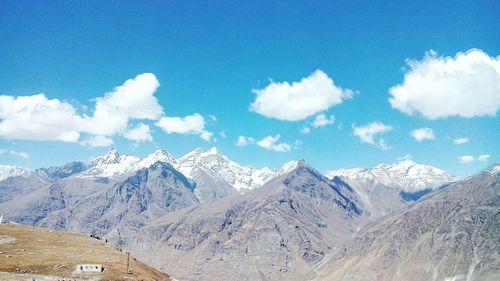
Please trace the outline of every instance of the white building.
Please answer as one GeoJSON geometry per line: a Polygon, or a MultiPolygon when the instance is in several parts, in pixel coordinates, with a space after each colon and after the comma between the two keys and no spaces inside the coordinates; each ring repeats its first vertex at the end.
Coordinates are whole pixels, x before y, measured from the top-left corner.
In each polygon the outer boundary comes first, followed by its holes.
{"type": "Polygon", "coordinates": [[[98,264],[78,264],[75,271],[78,273],[89,272],[102,272],[104,269],[102,265],[98,264]]]}

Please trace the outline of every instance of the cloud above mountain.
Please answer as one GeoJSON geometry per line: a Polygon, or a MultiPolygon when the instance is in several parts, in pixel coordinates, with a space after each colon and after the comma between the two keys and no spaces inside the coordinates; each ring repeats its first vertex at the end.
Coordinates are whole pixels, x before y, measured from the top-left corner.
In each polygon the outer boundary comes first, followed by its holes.
{"type": "Polygon", "coordinates": [[[365,125],[357,127],[358,126],[353,125],[353,134],[359,138],[362,142],[374,145],[382,149],[383,150],[387,150],[391,148],[386,144],[385,139],[379,138],[377,140],[377,135],[379,135],[390,131],[394,128],[379,121],[374,121],[376,122],[371,122],[365,125]]]}
{"type": "Polygon", "coordinates": [[[469,138],[465,137],[461,137],[461,138],[454,139],[453,142],[458,145],[464,144],[470,141],[469,138]]]}
{"type": "Polygon", "coordinates": [[[240,135],[237,140],[235,144],[237,146],[247,146],[247,145],[255,143],[255,139],[251,137],[248,137],[240,135]]]}
{"type": "Polygon", "coordinates": [[[428,119],[435,119],[456,116],[467,118],[489,115],[493,117],[500,108],[500,57],[491,57],[480,49],[472,49],[463,53],[459,52],[453,57],[448,56],[442,57],[432,50],[426,53],[422,60],[407,60],[407,69],[402,83],[392,87],[389,90],[390,96],[389,101],[392,107],[410,115],[419,114],[428,119]]]}
{"type": "Polygon", "coordinates": [[[0,96],[0,136],[7,139],[24,140],[53,140],[69,142],[77,142],[80,136],[79,125],[82,123],[83,117],[76,114],[75,108],[69,103],[55,99],[49,99],[43,94],[36,94],[38,95],[16,97],[4,95],[0,96]]]}
{"type": "Polygon", "coordinates": [[[257,143],[258,146],[268,150],[279,152],[287,152],[291,150],[291,146],[287,143],[283,142],[279,143],[280,137],[282,137],[278,134],[274,136],[270,135],[265,137],[259,141],[257,143]]]}
{"type": "Polygon", "coordinates": [[[213,137],[213,133],[206,130],[205,127],[205,120],[203,116],[195,112],[194,114],[183,117],[163,117],[155,124],[169,134],[173,133],[182,134],[192,134],[199,135],[203,139],[208,141],[213,137]]]}
{"type": "Polygon", "coordinates": [[[269,118],[287,121],[297,121],[302,120],[326,110],[335,105],[342,103],[344,100],[352,97],[353,91],[348,89],[343,89],[336,85],[334,82],[327,74],[320,70],[317,70],[308,76],[303,78],[299,81],[293,82],[272,82],[262,89],[253,89],[252,92],[256,94],[256,98],[250,106],[250,110],[269,118]]]}
{"type": "Polygon", "coordinates": [[[421,142],[425,140],[430,140],[435,139],[435,135],[432,129],[428,128],[419,128],[414,130],[409,134],[416,140],[416,141],[421,142]]]}
{"type": "Polygon", "coordinates": [[[123,135],[125,138],[131,140],[139,142],[148,141],[152,141],[153,139],[152,135],[151,134],[151,130],[149,126],[143,123],[140,123],[135,127],[126,131],[123,135]]]}
{"type": "Polygon", "coordinates": [[[135,120],[158,120],[157,125],[169,133],[192,134],[199,134],[204,140],[209,140],[213,135],[204,128],[204,118],[197,113],[184,117],[163,117],[163,109],[154,95],[160,84],[155,75],[151,73],[144,73],[126,81],[121,85],[116,87],[111,91],[93,100],[95,106],[91,115],[80,114],[71,103],[57,99],[50,99],[43,93],[30,96],[16,96],[0,95],[0,137],[13,140],[51,141],[78,142],[82,144],[97,147],[113,145],[112,137],[118,135],[133,141],[152,141],[151,128],[142,122],[130,129],[130,123],[135,120]],[[86,135],[83,141],[80,141],[82,133],[86,135]]]}

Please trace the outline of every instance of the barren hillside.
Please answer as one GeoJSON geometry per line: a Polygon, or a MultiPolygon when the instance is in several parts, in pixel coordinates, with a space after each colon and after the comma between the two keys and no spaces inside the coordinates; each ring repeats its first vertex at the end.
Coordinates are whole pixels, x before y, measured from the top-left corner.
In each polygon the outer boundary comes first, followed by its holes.
{"type": "Polygon", "coordinates": [[[104,242],[84,234],[58,232],[46,229],[13,224],[0,224],[0,280],[108,280],[112,281],[123,280],[148,280],[166,281],[171,280],[168,276],[130,257],[130,267],[131,273],[127,274],[126,268],[127,260],[127,254],[104,242]],[[73,273],[77,264],[101,264],[105,270],[101,273],[85,273],[81,274],[73,273]]]}

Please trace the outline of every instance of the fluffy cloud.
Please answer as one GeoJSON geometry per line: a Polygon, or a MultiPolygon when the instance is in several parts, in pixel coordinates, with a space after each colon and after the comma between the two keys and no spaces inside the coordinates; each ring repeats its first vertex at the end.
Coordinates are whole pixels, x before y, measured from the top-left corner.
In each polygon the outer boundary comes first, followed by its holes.
{"type": "Polygon", "coordinates": [[[95,143],[94,138],[101,144],[103,139],[117,134],[125,134],[130,120],[137,119],[157,120],[163,112],[154,94],[160,83],[152,73],[145,73],[126,81],[122,84],[103,96],[95,99],[95,107],[92,116],[80,115],[70,103],[55,99],[49,99],[43,94],[28,96],[14,97],[4,95],[0,96],[0,136],[9,139],[32,140],[41,141],[50,140],[70,142],[79,142],[81,132],[92,136],[88,140],[81,142],[91,145],[95,143]]]}
{"type": "Polygon", "coordinates": [[[372,122],[363,126],[357,127],[353,124],[353,134],[358,137],[362,142],[370,144],[375,145],[384,150],[390,149],[390,148],[381,137],[378,141],[375,139],[377,135],[390,131],[394,128],[393,127],[378,121],[372,122]]]}
{"type": "Polygon", "coordinates": [[[7,153],[12,155],[15,156],[20,157],[25,159],[29,158],[30,155],[28,154],[29,153],[16,151],[14,150],[0,149],[0,155],[3,154],[7,153]]]}
{"type": "Polygon", "coordinates": [[[163,117],[155,124],[169,134],[173,133],[182,134],[191,134],[200,135],[201,138],[205,140],[210,140],[213,134],[205,129],[205,120],[203,116],[195,112],[194,114],[183,117],[163,117]]]}
{"type": "Polygon", "coordinates": [[[430,140],[435,139],[435,135],[432,129],[428,128],[420,128],[412,131],[410,134],[413,138],[419,142],[426,140],[430,140]]]}
{"type": "Polygon", "coordinates": [[[90,136],[90,137],[82,141],[81,140],[81,144],[90,146],[95,147],[107,147],[113,145],[114,143],[112,139],[108,137],[104,136],[90,136]]]}
{"type": "Polygon", "coordinates": [[[278,152],[287,152],[291,150],[291,146],[289,144],[285,143],[278,143],[280,136],[278,133],[276,136],[268,136],[264,138],[257,142],[257,145],[268,150],[270,150],[278,152]]]}
{"type": "Polygon", "coordinates": [[[478,161],[483,162],[485,162],[489,160],[490,159],[490,155],[488,154],[483,154],[478,156],[478,161]]]}
{"type": "MultiPolygon", "coordinates": [[[[470,155],[462,155],[464,156],[460,156],[459,159],[461,163],[470,163],[476,161],[476,159],[474,156],[470,155]]],[[[488,154],[482,154],[477,157],[477,161],[481,162],[485,162],[489,160],[490,159],[490,155],[488,154]]]]}
{"type": "Polygon", "coordinates": [[[4,95],[0,96],[0,136],[7,139],[30,140],[53,140],[69,142],[77,142],[80,136],[79,129],[79,124],[81,124],[82,117],[78,116],[74,108],[71,104],[55,99],[48,99],[43,93],[31,96],[26,96],[14,97],[4,95]]]}
{"type": "Polygon", "coordinates": [[[461,137],[463,138],[458,138],[453,140],[454,143],[458,145],[467,143],[468,141],[469,143],[469,138],[465,137],[461,137]]]}
{"type": "Polygon", "coordinates": [[[146,141],[152,141],[153,139],[151,134],[151,130],[149,126],[143,123],[139,123],[136,127],[129,130],[124,133],[123,136],[127,139],[139,142],[146,141]]]}
{"type": "Polygon", "coordinates": [[[321,114],[317,115],[311,124],[314,128],[315,128],[321,127],[329,125],[334,124],[335,120],[335,117],[332,115],[328,116],[328,117],[324,114],[321,114]]]}
{"type": "Polygon", "coordinates": [[[297,82],[272,82],[263,89],[253,89],[252,92],[256,94],[256,99],[250,106],[251,110],[266,117],[289,121],[298,121],[328,109],[333,106],[339,104],[344,100],[352,97],[352,91],[348,89],[343,89],[335,85],[333,80],[327,74],[320,70],[316,70],[310,75],[297,82]]]}
{"type": "Polygon", "coordinates": [[[469,163],[474,161],[476,159],[471,155],[462,155],[464,156],[460,156],[459,159],[461,163],[469,163]]]}
{"type": "Polygon", "coordinates": [[[238,138],[236,143],[234,144],[237,146],[244,146],[255,143],[255,139],[251,137],[241,136],[241,134],[238,138]]]}
{"type": "MultiPolygon", "coordinates": [[[[0,95],[0,138],[42,141],[48,140],[71,142],[79,142],[85,145],[99,147],[113,145],[112,136],[119,135],[134,141],[152,141],[151,128],[142,122],[134,128],[129,128],[130,122],[134,120],[158,120],[156,124],[168,133],[193,134],[199,135],[203,140],[210,140],[214,134],[205,129],[205,119],[197,113],[184,117],[162,117],[163,109],[154,95],[160,84],[153,73],[143,73],[132,79],[128,79],[121,85],[100,97],[94,99],[95,107],[91,115],[78,114],[77,110],[70,103],[54,99],[47,98],[44,94],[16,97],[4,95],[0,95]],[[80,141],[81,134],[88,135],[84,140],[80,141]]],[[[209,117],[214,122],[218,119],[214,116],[209,117]]]]}
{"type": "Polygon", "coordinates": [[[459,116],[468,118],[477,116],[494,115],[500,108],[500,57],[491,57],[479,49],[471,49],[464,53],[458,53],[453,57],[438,57],[437,53],[433,51],[427,52],[422,61],[412,60],[407,61],[408,69],[405,74],[403,83],[390,88],[389,92],[392,97],[388,100],[392,107],[410,115],[418,113],[429,119],[445,118],[451,116],[459,116]]]}
{"type": "Polygon", "coordinates": [[[95,99],[96,103],[95,109],[92,117],[86,117],[82,125],[84,131],[94,135],[99,135],[110,136],[119,133],[124,133],[128,126],[129,120],[135,119],[140,120],[145,119],[152,120],[156,120],[163,114],[163,110],[155,96],[153,94],[159,86],[159,82],[153,73],[144,73],[126,81],[122,84],[103,96],[95,99]]]}

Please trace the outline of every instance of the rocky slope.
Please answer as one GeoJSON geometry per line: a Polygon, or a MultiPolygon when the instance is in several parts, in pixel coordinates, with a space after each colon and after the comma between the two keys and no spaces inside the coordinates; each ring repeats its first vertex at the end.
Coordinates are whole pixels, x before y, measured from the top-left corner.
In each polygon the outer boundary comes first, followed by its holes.
{"type": "Polygon", "coordinates": [[[57,229],[73,231],[82,231],[104,236],[119,245],[124,244],[127,239],[140,228],[169,212],[184,208],[199,202],[193,192],[193,185],[179,172],[167,163],[163,162],[157,162],[150,167],[139,170],[135,173],[115,181],[110,181],[92,178],[69,177],[53,182],[46,182],[46,184],[20,194],[7,201],[1,202],[0,207],[5,217],[17,222],[31,225],[44,226],[57,229]]]}
{"type": "Polygon", "coordinates": [[[319,275],[315,280],[320,281],[333,280],[337,281],[346,280],[354,281],[419,280],[499,280],[500,276],[500,209],[500,165],[496,165],[481,173],[450,185],[426,196],[403,211],[374,223],[362,231],[353,239],[335,248],[331,255],[317,269],[319,275]]]}
{"type": "Polygon", "coordinates": [[[348,185],[332,182],[302,161],[297,163],[295,169],[267,183],[263,187],[236,198],[226,198],[211,204],[198,205],[168,214],[142,230],[130,244],[133,252],[159,268],[166,270],[179,280],[302,280],[313,274],[312,265],[322,259],[334,245],[343,241],[356,231],[358,225],[362,220],[363,209],[356,194],[348,185]]]}

